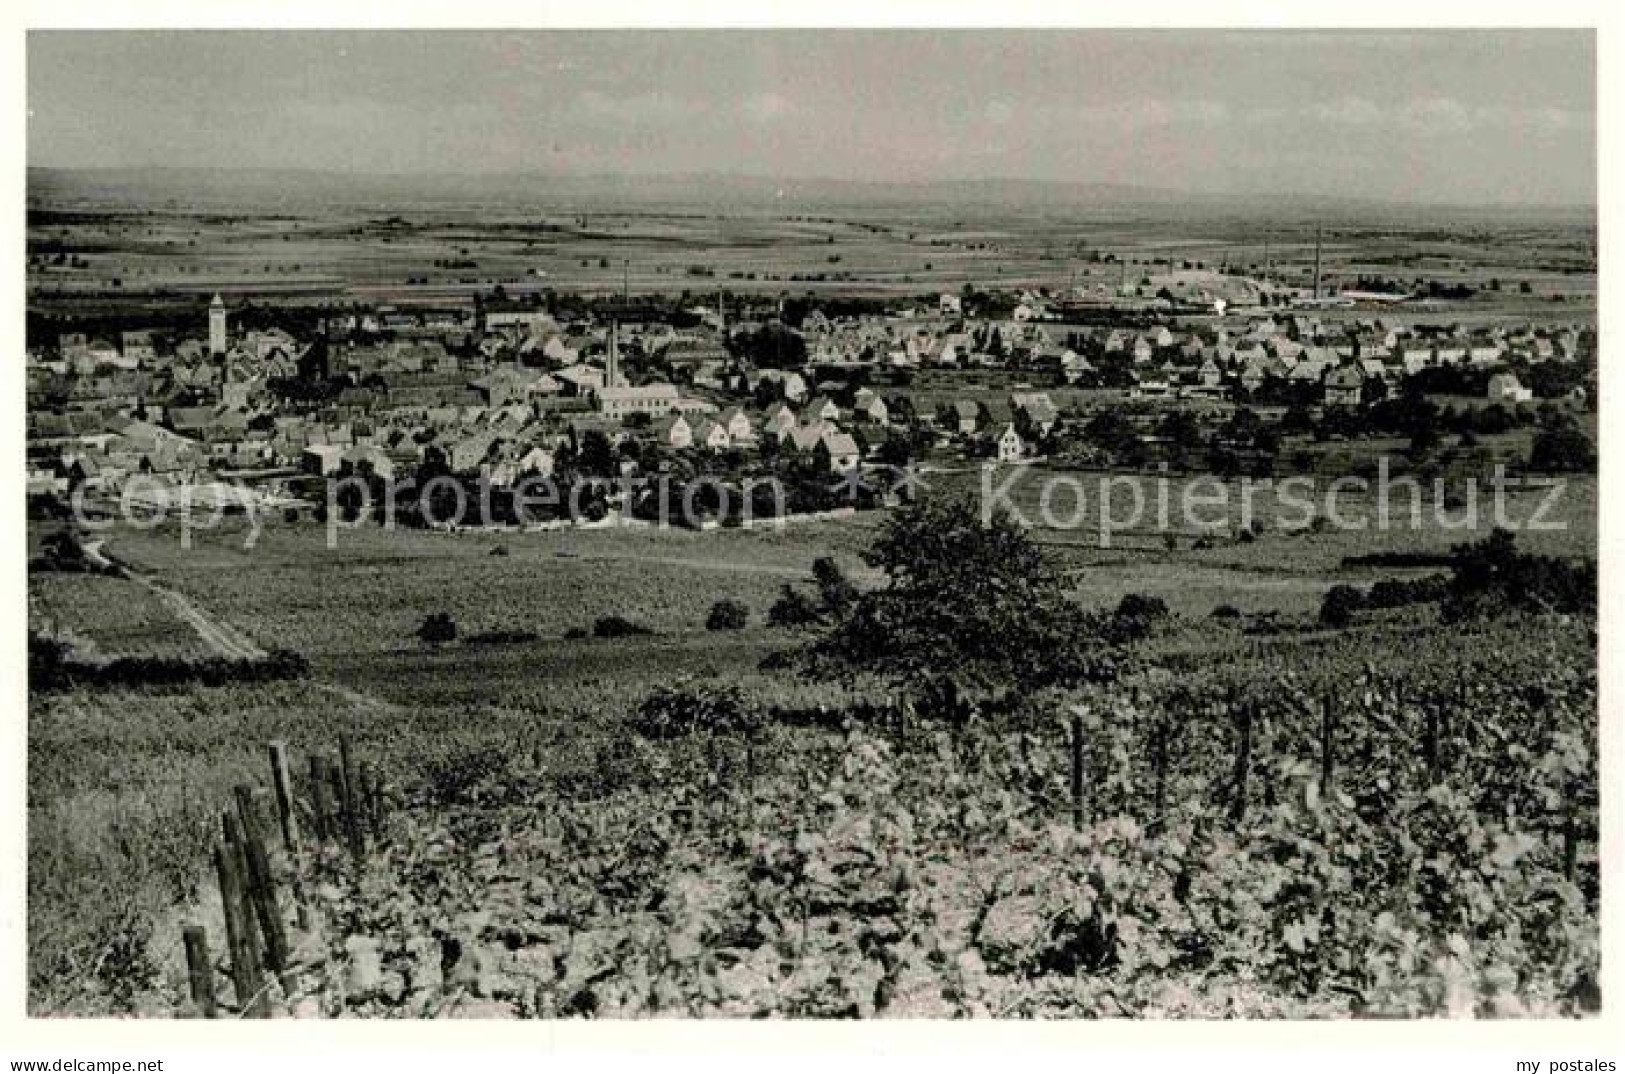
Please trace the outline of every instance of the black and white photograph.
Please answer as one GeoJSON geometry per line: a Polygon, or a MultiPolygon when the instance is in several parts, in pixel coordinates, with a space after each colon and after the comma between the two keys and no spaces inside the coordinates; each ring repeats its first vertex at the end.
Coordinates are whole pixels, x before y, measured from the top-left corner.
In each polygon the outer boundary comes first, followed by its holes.
{"type": "MultiPolygon", "coordinates": [[[[1599,677],[1599,47],[1593,27],[695,27],[670,27],[28,28],[16,384],[25,490],[26,698],[18,921],[29,1020],[908,1020],[1570,1023],[1577,1040],[1620,1000],[1604,986],[1603,899],[1620,863],[1605,852],[1599,677]]],[[[1578,1048],[1533,1071],[1616,1070],[1607,1053],[1578,1048]]]]}

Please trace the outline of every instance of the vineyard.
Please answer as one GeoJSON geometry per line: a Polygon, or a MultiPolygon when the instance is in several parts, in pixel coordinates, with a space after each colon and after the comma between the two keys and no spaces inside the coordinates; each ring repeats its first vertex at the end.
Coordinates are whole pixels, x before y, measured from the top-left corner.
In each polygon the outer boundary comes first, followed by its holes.
{"type": "MultiPolygon", "coordinates": [[[[1596,680],[1589,623],[1552,616],[1386,639],[1383,645],[1353,636],[1286,655],[1214,653],[1110,687],[966,700],[956,713],[931,713],[885,699],[801,704],[689,682],[655,693],[622,721],[555,727],[522,747],[447,748],[367,800],[375,832],[365,854],[343,839],[296,857],[304,955],[246,1013],[358,1016],[566,1017],[683,1016],[1102,1017],[1581,1016],[1598,1010],[1596,680]]],[[[329,794],[297,768],[288,793],[291,823],[308,831],[331,827],[329,794]]],[[[195,1013],[199,985],[174,968],[153,986],[181,1013],[195,1013]]]]}

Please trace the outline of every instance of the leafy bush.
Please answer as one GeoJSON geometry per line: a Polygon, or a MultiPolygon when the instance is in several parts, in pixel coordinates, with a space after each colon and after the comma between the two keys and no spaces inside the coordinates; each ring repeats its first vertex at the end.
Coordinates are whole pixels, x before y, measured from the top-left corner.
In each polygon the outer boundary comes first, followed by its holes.
{"type": "Polygon", "coordinates": [[[631,728],[644,738],[667,739],[683,737],[700,732],[727,735],[749,734],[761,722],[757,712],[745,704],[738,687],[731,684],[709,685],[685,681],[674,685],[657,688],[646,697],[629,720],[631,728]]]}
{"type": "Polygon", "coordinates": [[[1373,609],[1387,609],[1440,601],[1447,595],[1450,581],[1449,575],[1436,575],[1417,579],[1383,579],[1373,584],[1366,598],[1366,606],[1373,609]]]}
{"type": "Polygon", "coordinates": [[[1351,623],[1355,614],[1366,607],[1365,595],[1358,588],[1345,584],[1339,584],[1332,587],[1324,597],[1319,614],[1319,620],[1323,625],[1336,628],[1346,627],[1351,623]]]}
{"type": "Polygon", "coordinates": [[[1156,596],[1137,593],[1129,593],[1124,596],[1119,603],[1114,614],[1119,617],[1129,617],[1148,620],[1165,619],[1169,614],[1169,609],[1165,600],[1156,596]]]}
{"type": "Polygon", "coordinates": [[[826,613],[837,616],[844,615],[859,596],[857,588],[844,574],[832,557],[820,557],[813,563],[813,572],[822,610],[826,613]]]}
{"type": "Polygon", "coordinates": [[[1597,450],[1583,431],[1570,423],[1542,430],[1535,438],[1532,445],[1529,465],[1532,470],[1548,473],[1590,473],[1595,471],[1597,463],[1597,450]]]}
{"type": "Polygon", "coordinates": [[[490,645],[521,644],[536,641],[539,636],[535,631],[507,629],[488,631],[470,635],[464,640],[471,645],[490,645]]]}
{"type": "Polygon", "coordinates": [[[1482,541],[1457,546],[1453,551],[1453,571],[1442,611],[1447,621],[1489,617],[1515,610],[1595,613],[1597,605],[1597,571],[1595,559],[1578,562],[1517,552],[1513,533],[1498,527],[1482,541]]]}
{"type": "Polygon", "coordinates": [[[1230,620],[1239,619],[1241,616],[1241,612],[1236,606],[1227,603],[1217,606],[1210,615],[1214,618],[1230,620]]]}
{"type": "Polygon", "coordinates": [[[437,645],[453,641],[457,638],[457,628],[454,618],[447,612],[435,612],[426,617],[420,625],[416,633],[419,639],[426,643],[437,645]]]}
{"type": "Polygon", "coordinates": [[[767,614],[767,620],[770,625],[780,627],[804,627],[822,622],[822,616],[816,603],[803,592],[786,583],[781,589],[780,595],[770,607],[767,614]]]}
{"type": "Polygon", "coordinates": [[[741,602],[725,599],[714,603],[707,616],[705,624],[707,631],[734,631],[744,629],[748,621],[748,610],[741,602]]]}
{"type": "Polygon", "coordinates": [[[30,637],[30,690],[47,691],[63,689],[76,685],[119,686],[175,686],[191,684],[215,686],[296,679],[310,675],[309,660],[295,652],[277,649],[262,657],[242,659],[213,656],[201,658],[167,657],[120,657],[106,662],[80,663],[66,659],[58,641],[41,637],[38,642],[30,637]]]}
{"type": "Polygon", "coordinates": [[[599,638],[611,638],[646,635],[653,633],[648,628],[617,615],[610,615],[596,619],[592,631],[593,636],[599,638]]]}

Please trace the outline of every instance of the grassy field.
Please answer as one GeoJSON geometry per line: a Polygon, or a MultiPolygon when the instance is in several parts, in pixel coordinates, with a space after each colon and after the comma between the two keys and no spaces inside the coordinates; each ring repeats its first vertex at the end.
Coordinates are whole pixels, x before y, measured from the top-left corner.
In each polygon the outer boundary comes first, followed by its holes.
{"type": "Polygon", "coordinates": [[[208,650],[195,634],[156,593],[134,581],[98,574],[62,572],[31,573],[28,578],[30,626],[45,629],[65,629],[70,632],[81,655],[111,658],[123,656],[167,657],[193,657],[207,655],[208,650]]]}
{"type": "MultiPolygon", "coordinates": [[[[1276,282],[1309,285],[1318,218],[1260,226],[1258,219],[1199,207],[956,205],[930,202],[823,204],[792,191],[727,204],[627,199],[610,190],[594,196],[530,189],[520,192],[288,189],[205,190],[196,176],[166,182],[37,170],[30,172],[29,302],[56,311],[194,299],[214,292],[292,302],[347,298],[410,302],[487,292],[497,284],[578,292],[693,293],[919,295],[973,286],[1112,289],[1186,261],[1269,274],[1276,282]]],[[[1331,286],[1351,285],[1361,273],[1484,287],[1476,298],[1382,316],[1462,321],[1589,319],[1595,316],[1595,226],[1583,218],[1544,221],[1475,221],[1470,237],[1431,221],[1349,222],[1323,244],[1322,277],[1331,286]]]]}
{"type": "Polygon", "coordinates": [[[699,633],[711,604],[726,598],[743,602],[757,623],[784,584],[808,581],[813,559],[830,554],[855,574],[861,571],[856,552],[867,544],[868,525],[820,524],[791,526],[782,532],[599,531],[586,534],[449,535],[372,527],[341,531],[330,550],[320,525],[272,526],[252,549],[243,548],[244,529],[234,524],[202,536],[185,550],[172,530],[120,533],[109,542],[109,549],[139,569],[152,571],[267,648],[290,647],[321,663],[354,654],[419,648],[413,633],[429,612],[450,611],[464,636],[487,631],[526,631],[557,639],[573,628],[590,629],[599,616],[620,615],[661,634],[699,633]]]}

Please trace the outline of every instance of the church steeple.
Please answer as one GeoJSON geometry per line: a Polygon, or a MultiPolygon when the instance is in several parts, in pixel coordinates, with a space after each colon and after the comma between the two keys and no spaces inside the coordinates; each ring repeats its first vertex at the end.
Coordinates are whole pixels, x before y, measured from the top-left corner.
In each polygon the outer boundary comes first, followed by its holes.
{"type": "Polygon", "coordinates": [[[221,296],[216,292],[211,302],[209,309],[209,350],[211,355],[218,356],[223,355],[227,349],[227,312],[221,296]]]}

